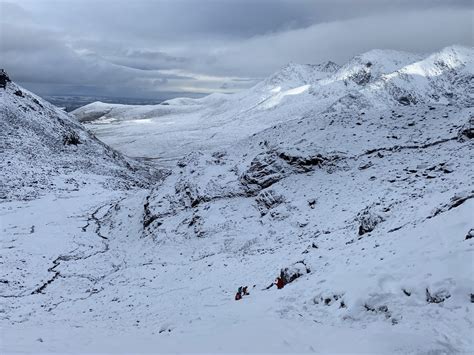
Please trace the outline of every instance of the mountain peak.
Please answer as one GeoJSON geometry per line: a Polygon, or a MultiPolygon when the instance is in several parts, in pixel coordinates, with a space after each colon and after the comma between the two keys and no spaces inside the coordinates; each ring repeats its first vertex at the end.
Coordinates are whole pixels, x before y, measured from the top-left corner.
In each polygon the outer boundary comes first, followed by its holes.
{"type": "Polygon", "coordinates": [[[359,85],[364,85],[374,81],[381,77],[381,75],[393,72],[402,68],[407,65],[417,61],[422,58],[418,55],[401,51],[381,49],[374,49],[354,57],[338,71],[336,77],[338,80],[351,81],[359,85]]]}
{"type": "Polygon", "coordinates": [[[264,81],[265,85],[275,86],[276,85],[287,87],[292,87],[314,83],[321,79],[325,78],[337,71],[341,67],[332,61],[328,61],[318,64],[300,64],[292,62],[288,63],[264,81]]]}

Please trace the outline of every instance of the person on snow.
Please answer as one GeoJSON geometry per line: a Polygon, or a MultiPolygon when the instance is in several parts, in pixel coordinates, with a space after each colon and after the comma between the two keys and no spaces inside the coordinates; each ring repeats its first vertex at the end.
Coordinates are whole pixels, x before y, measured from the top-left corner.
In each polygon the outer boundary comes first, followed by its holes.
{"type": "Polygon", "coordinates": [[[242,287],[244,286],[240,286],[235,296],[235,300],[239,300],[242,299],[243,296],[245,296],[249,295],[248,288],[248,286],[242,287]]]}
{"type": "Polygon", "coordinates": [[[241,292],[238,291],[235,296],[235,300],[237,301],[242,299],[242,295],[241,292]]]}
{"type": "Polygon", "coordinates": [[[282,289],[285,285],[285,283],[282,277],[277,277],[276,281],[275,283],[278,289],[282,289]]]}
{"type": "Polygon", "coordinates": [[[238,290],[235,296],[235,300],[237,301],[242,299],[242,294],[243,292],[242,287],[241,285],[238,289],[238,290]]]}

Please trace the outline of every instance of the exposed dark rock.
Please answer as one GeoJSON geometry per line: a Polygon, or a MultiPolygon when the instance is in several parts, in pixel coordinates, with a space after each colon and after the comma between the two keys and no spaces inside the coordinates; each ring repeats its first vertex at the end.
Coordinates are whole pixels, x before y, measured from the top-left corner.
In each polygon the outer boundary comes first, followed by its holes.
{"type": "Polygon", "coordinates": [[[266,191],[261,191],[256,198],[257,206],[258,209],[261,215],[262,216],[266,215],[270,209],[271,209],[281,204],[284,200],[282,196],[275,193],[275,191],[271,190],[264,190],[266,191]]]}
{"type": "Polygon", "coordinates": [[[197,238],[202,238],[206,236],[206,232],[202,229],[203,223],[204,222],[202,217],[195,212],[194,212],[190,222],[189,222],[188,226],[193,228],[194,234],[197,238]]]}
{"type": "MultiPolygon", "coordinates": [[[[361,70],[353,74],[348,78],[358,85],[365,85],[369,83],[372,77],[372,76],[369,70],[364,68],[364,69],[361,70]]],[[[368,69],[371,66],[367,66],[368,69]]]]}
{"type": "Polygon", "coordinates": [[[330,160],[337,160],[337,155],[328,159],[319,154],[311,155],[298,155],[293,153],[270,150],[259,154],[252,160],[249,168],[242,174],[240,180],[242,184],[250,193],[254,193],[270,186],[293,173],[302,173],[311,171],[315,166],[321,168],[322,164],[330,160]]]}
{"type": "Polygon", "coordinates": [[[224,159],[227,154],[227,152],[223,151],[217,151],[212,154],[213,161],[211,162],[214,164],[221,165],[225,164],[225,160],[224,159]]]}
{"type": "Polygon", "coordinates": [[[8,82],[12,82],[11,81],[8,75],[4,70],[5,69],[0,69],[0,88],[1,88],[5,89],[8,82]]]}
{"type": "Polygon", "coordinates": [[[357,219],[359,223],[358,235],[361,236],[369,232],[373,231],[376,226],[380,223],[384,221],[383,217],[373,212],[370,208],[366,208],[366,209],[362,211],[358,214],[357,219]]]}
{"type": "Polygon", "coordinates": [[[440,214],[448,211],[461,205],[466,201],[472,198],[474,198],[474,191],[469,191],[471,192],[465,192],[459,193],[455,195],[451,198],[449,202],[435,209],[430,216],[426,217],[428,218],[432,218],[440,214]]]}
{"type": "Polygon", "coordinates": [[[21,97],[24,97],[24,95],[22,91],[20,90],[16,90],[14,93],[14,95],[21,97]]]}
{"type": "Polygon", "coordinates": [[[325,160],[322,155],[318,154],[313,156],[297,156],[288,154],[284,152],[280,152],[278,156],[289,164],[303,171],[308,171],[314,166],[320,166],[325,160]]]}
{"type": "Polygon", "coordinates": [[[403,96],[398,99],[398,102],[403,105],[410,105],[410,101],[408,97],[404,96],[403,96]]]}
{"type": "Polygon", "coordinates": [[[159,217],[157,216],[152,214],[149,208],[149,196],[147,196],[146,201],[144,205],[143,225],[144,228],[146,228],[159,217]]]}
{"type": "Polygon", "coordinates": [[[315,296],[313,300],[314,304],[321,304],[326,306],[330,306],[336,303],[340,300],[339,304],[339,308],[345,308],[347,307],[345,303],[342,298],[343,298],[343,294],[331,294],[333,295],[329,295],[315,296]]]}
{"type": "Polygon", "coordinates": [[[466,233],[465,240],[467,240],[473,238],[474,238],[474,228],[471,228],[467,234],[466,233]]]}
{"type": "Polygon", "coordinates": [[[192,208],[197,207],[200,203],[209,201],[211,197],[202,195],[199,192],[199,188],[195,184],[190,182],[187,180],[182,180],[177,183],[175,187],[176,194],[177,194],[183,197],[185,205],[192,208]]]}
{"type": "Polygon", "coordinates": [[[469,118],[468,122],[462,126],[458,133],[458,140],[462,142],[474,138],[474,116],[469,118]]]}
{"type": "Polygon", "coordinates": [[[392,325],[398,324],[398,319],[392,317],[392,313],[390,312],[388,307],[385,305],[378,306],[378,307],[365,304],[364,307],[366,311],[371,312],[377,314],[383,314],[386,320],[391,319],[392,325]]]}
{"type": "Polygon", "coordinates": [[[285,168],[283,163],[274,152],[265,152],[267,153],[262,153],[256,156],[251,163],[249,169],[242,175],[241,180],[242,184],[252,190],[260,190],[268,187],[282,179],[285,175],[285,168]]]}
{"type": "Polygon", "coordinates": [[[429,303],[440,303],[451,297],[450,293],[447,290],[443,289],[439,290],[434,293],[431,293],[427,287],[426,289],[426,301],[429,303]]]}
{"type": "Polygon", "coordinates": [[[360,165],[359,165],[358,169],[360,170],[364,170],[369,168],[369,167],[373,166],[373,163],[370,161],[366,162],[368,163],[363,163],[360,165]]]}
{"type": "Polygon", "coordinates": [[[298,278],[306,274],[311,272],[311,271],[306,265],[303,260],[288,267],[281,269],[280,273],[280,277],[283,281],[284,285],[285,285],[292,282],[298,278]]]}
{"type": "Polygon", "coordinates": [[[76,145],[81,144],[81,142],[77,133],[73,132],[70,132],[66,134],[63,139],[63,144],[66,145],[76,145]]]}

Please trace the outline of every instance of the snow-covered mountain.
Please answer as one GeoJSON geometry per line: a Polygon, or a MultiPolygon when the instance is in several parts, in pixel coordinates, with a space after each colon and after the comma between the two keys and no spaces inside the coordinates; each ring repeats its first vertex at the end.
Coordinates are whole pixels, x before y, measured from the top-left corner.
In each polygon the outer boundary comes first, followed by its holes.
{"type": "Polygon", "coordinates": [[[165,164],[169,161],[173,164],[177,159],[194,150],[207,150],[234,144],[236,139],[244,138],[282,122],[312,115],[316,116],[326,112],[350,109],[359,112],[372,108],[389,109],[403,105],[420,105],[456,103],[471,106],[473,102],[473,49],[457,46],[451,46],[431,55],[424,57],[407,53],[388,50],[374,50],[357,56],[341,67],[331,62],[320,65],[307,65],[289,64],[273,75],[250,89],[232,95],[216,94],[200,99],[174,99],[155,106],[131,106],[94,103],[72,112],[80,121],[90,123],[86,126],[107,143],[131,156],[143,156],[160,160],[165,164]]]}
{"type": "MultiPolygon", "coordinates": [[[[15,351],[149,352],[214,352],[429,353],[472,352],[473,287],[474,199],[472,74],[473,49],[453,46],[427,57],[390,51],[371,51],[356,57],[341,68],[333,63],[312,66],[292,64],[248,90],[232,95],[214,94],[201,99],[175,99],[156,106],[133,106],[93,103],[73,112],[96,135],[124,154],[150,158],[170,168],[150,190],[144,186],[111,188],[97,184],[81,185],[72,191],[54,187],[28,202],[13,200],[0,204],[0,218],[6,221],[3,226],[0,295],[4,305],[0,323],[5,335],[4,350],[15,351]],[[248,286],[250,294],[235,302],[234,297],[239,286],[248,286]],[[272,283],[279,276],[282,289],[272,283]]],[[[73,118],[54,110],[85,141],[102,149],[85,155],[95,161],[110,149],[90,137],[73,118]]],[[[51,130],[61,155],[52,155],[49,164],[62,165],[65,130],[51,130]]],[[[20,104],[8,83],[9,110],[21,112],[20,104]]],[[[23,152],[35,140],[25,135],[17,143],[23,152]]],[[[114,166],[133,160],[119,156],[108,163],[114,166]]],[[[1,152],[16,157],[13,144],[1,152]]],[[[33,158],[22,153],[20,157],[31,164],[33,158]]],[[[25,91],[27,96],[49,106],[25,91]]]]}

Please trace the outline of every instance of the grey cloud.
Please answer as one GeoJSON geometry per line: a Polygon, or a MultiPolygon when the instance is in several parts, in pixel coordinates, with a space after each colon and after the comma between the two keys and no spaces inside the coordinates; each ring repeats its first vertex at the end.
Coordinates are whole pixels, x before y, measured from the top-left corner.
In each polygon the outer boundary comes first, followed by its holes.
{"type": "Polygon", "coordinates": [[[355,55],[374,48],[385,49],[392,49],[422,53],[432,52],[452,44],[473,46],[472,21],[474,11],[463,9],[430,9],[405,12],[398,12],[387,14],[318,24],[302,29],[294,30],[252,38],[246,41],[229,45],[222,49],[213,68],[216,73],[231,73],[235,75],[246,75],[255,76],[263,74],[268,75],[286,63],[291,61],[303,63],[315,63],[332,60],[342,64],[355,55]]]}
{"type": "Polygon", "coordinates": [[[170,69],[185,65],[189,62],[188,58],[172,56],[160,51],[138,50],[121,50],[107,55],[103,55],[104,58],[112,63],[132,68],[143,70],[151,70],[170,69]]]}
{"type": "Polygon", "coordinates": [[[16,80],[27,86],[54,93],[106,93],[110,95],[151,97],[160,91],[191,91],[195,92],[232,91],[247,87],[289,62],[315,63],[331,59],[341,64],[354,55],[373,48],[387,48],[419,52],[429,52],[454,43],[472,45],[472,1],[410,0],[208,0],[202,1],[178,0],[174,1],[126,0],[17,0],[13,3],[0,3],[0,44],[1,62],[16,80]]]}

